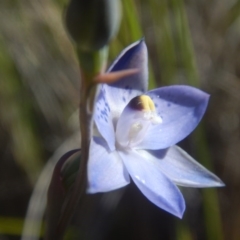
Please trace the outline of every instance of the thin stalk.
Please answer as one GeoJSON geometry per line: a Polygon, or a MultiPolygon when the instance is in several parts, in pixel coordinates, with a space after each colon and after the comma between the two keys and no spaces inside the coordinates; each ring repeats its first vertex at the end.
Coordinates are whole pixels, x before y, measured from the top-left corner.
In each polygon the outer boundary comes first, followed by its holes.
{"type": "Polygon", "coordinates": [[[181,67],[184,71],[185,76],[187,79],[186,83],[191,85],[194,86],[199,87],[199,82],[200,82],[197,68],[192,40],[188,22],[187,15],[185,9],[184,2],[181,0],[172,0],[170,1],[174,16],[174,22],[176,30],[175,39],[176,37],[176,52],[179,52],[179,62],[181,66],[181,67]]]}
{"type": "Polygon", "coordinates": [[[80,114],[79,119],[80,119],[81,141],[81,160],[79,170],[69,199],[63,211],[63,213],[59,221],[58,226],[56,232],[56,239],[58,240],[63,239],[64,233],[69,222],[80,199],[85,195],[87,184],[87,164],[89,156],[89,149],[91,137],[92,121],[92,116],[93,102],[95,101],[88,102],[90,91],[95,93],[96,89],[96,85],[89,84],[89,81],[84,81],[85,77],[83,73],[82,74],[81,88],[80,106],[79,110],[80,114]]]}
{"type": "MultiPolygon", "coordinates": [[[[56,235],[55,239],[60,240],[63,238],[66,228],[78,204],[79,200],[83,198],[86,192],[87,184],[87,164],[89,156],[89,150],[92,133],[92,115],[94,107],[95,98],[97,87],[93,80],[96,75],[102,72],[105,66],[106,59],[108,51],[107,46],[99,51],[96,52],[84,53],[78,50],[77,51],[81,69],[80,103],[79,114],[81,136],[81,158],[79,170],[74,184],[68,200],[61,216],[58,224],[56,230],[56,235]]],[[[49,238],[44,238],[47,240],[49,238]]]]}
{"type": "Polygon", "coordinates": [[[153,28],[155,41],[155,46],[157,53],[160,66],[160,72],[158,69],[158,74],[160,81],[161,85],[167,85],[171,84],[175,81],[177,69],[176,68],[177,65],[176,60],[176,53],[175,53],[173,37],[171,26],[171,20],[170,22],[171,17],[168,6],[168,1],[166,0],[159,1],[155,0],[149,0],[150,10],[150,16],[153,28]]]}
{"type": "Polygon", "coordinates": [[[60,240],[63,238],[66,228],[79,202],[84,196],[86,192],[87,184],[87,164],[89,156],[89,150],[92,133],[92,115],[94,107],[95,98],[97,87],[93,80],[96,75],[103,72],[105,66],[108,53],[108,47],[105,47],[95,52],[83,52],[77,49],[78,58],[80,65],[81,82],[80,89],[80,103],[79,114],[81,137],[81,159],[78,173],[68,200],[64,208],[58,224],[56,230],[56,235],[55,239],[60,240]]]}

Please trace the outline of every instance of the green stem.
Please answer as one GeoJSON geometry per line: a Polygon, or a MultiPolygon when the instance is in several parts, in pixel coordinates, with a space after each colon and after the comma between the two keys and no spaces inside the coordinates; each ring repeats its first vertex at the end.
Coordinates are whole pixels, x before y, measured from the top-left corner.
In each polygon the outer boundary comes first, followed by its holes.
{"type": "MultiPolygon", "coordinates": [[[[89,106],[88,102],[89,96],[90,91],[92,91],[92,85],[86,81],[82,81],[81,84],[80,110],[80,119],[81,141],[81,160],[79,170],[69,199],[66,205],[60,218],[56,232],[56,237],[54,238],[59,240],[63,238],[66,228],[70,220],[79,201],[85,195],[87,184],[87,164],[89,156],[89,149],[91,137],[92,121],[92,111],[89,112],[89,106]]],[[[95,84],[93,90],[95,94],[96,89],[95,84]]],[[[93,106],[90,106],[90,109],[93,109],[93,106]]]]}
{"type": "MultiPolygon", "coordinates": [[[[80,122],[81,138],[81,158],[79,170],[71,193],[61,216],[58,224],[56,230],[56,235],[54,239],[60,240],[63,239],[66,228],[78,204],[79,200],[83,198],[86,192],[87,184],[87,166],[89,155],[89,150],[92,133],[92,115],[94,107],[95,97],[97,89],[97,85],[93,81],[94,76],[102,72],[105,65],[105,61],[107,56],[107,47],[106,47],[97,52],[89,52],[89,53],[78,51],[78,58],[80,63],[81,69],[81,76],[80,99],[79,118],[80,122]]],[[[45,240],[50,240],[47,236],[45,240]]]]}

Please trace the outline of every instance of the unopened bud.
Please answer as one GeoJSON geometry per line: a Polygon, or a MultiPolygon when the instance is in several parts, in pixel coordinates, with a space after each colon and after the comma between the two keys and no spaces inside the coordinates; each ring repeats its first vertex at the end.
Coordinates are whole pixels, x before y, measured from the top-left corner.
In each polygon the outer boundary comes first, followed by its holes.
{"type": "Polygon", "coordinates": [[[120,18],[121,14],[121,6],[119,0],[71,0],[67,9],[66,16],[66,26],[69,33],[72,38],[76,43],[78,48],[82,51],[95,51],[100,49],[105,46],[116,33],[119,27],[120,18]]]}

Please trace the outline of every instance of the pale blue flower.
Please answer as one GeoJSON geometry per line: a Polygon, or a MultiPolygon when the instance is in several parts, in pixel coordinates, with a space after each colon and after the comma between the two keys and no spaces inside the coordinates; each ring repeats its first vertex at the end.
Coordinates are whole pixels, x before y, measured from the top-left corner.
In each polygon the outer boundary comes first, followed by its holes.
{"type": "Polygon", "coordinates": [[[126,77],[112,84],[101,84],[95,106],[94,119],[98,134],[92,138],[90,149],[90,157],[88,165],[88,192],[93,193],[110,191],[128,185],[131,178],[140,190],[148,199],[159,207],[181,218],[185,209],[185,202],[181,193],[175,184],[182,186],[197,187],[216,187],[224,185],[219,178],[199,164],[184,151],[175,144],[182,140],[193,131],[201,119],[207,107],[209,95],[193,87],[181,85],[169,86],[147,91],[148,83],[147,50],[144,41],[139,41],[126,48],[110,67],[109,72],[136,68],[140,71],[135,75],[126,77]]]}

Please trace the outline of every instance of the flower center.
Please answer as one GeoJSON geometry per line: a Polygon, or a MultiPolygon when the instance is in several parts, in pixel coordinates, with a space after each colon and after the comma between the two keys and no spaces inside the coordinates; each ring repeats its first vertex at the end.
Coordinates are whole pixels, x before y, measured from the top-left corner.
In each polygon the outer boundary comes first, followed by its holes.
{"type": "Polygon", "coordinates": [[[162,118],[157,115],[154,103],[150,97],[146,95],[141,95],[131,100],[127,107],[124,110],[119,120],[117,125],[117,129],[116,133],[117,141],[122,147],[131,147],[129,148],[136,147],[144,138],[149,128],[153,125],[162,123],[162,118]]]}

